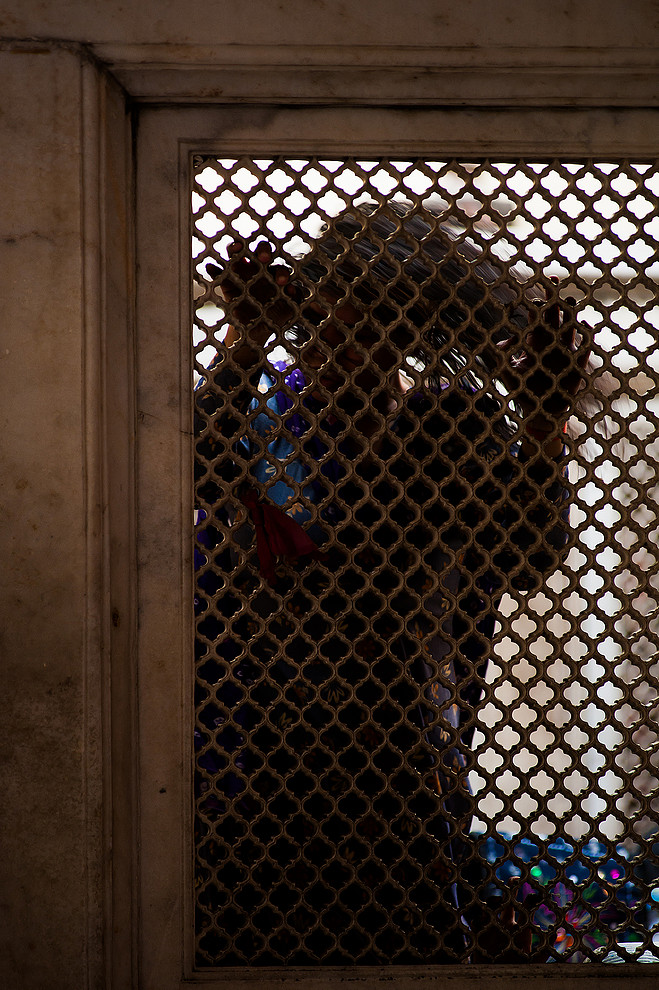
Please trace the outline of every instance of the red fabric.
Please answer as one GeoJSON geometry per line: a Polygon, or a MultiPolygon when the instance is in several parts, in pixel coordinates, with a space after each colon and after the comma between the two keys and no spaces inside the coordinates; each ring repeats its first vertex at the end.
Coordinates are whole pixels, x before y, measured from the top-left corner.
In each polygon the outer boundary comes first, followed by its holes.
{"type": "Polygon", "coordinates": [[[270,585],[274,586],[276,579],[275,569],[277,558],[295,560],[301,557],[312,555],[321,560],[324,555],[302,527],[297,523],[280,508],[268,502],[259,500],[257,493],[254,489],[248,489],[240,498],[242,503],[248,508],[255,530],[260,572],[270,585]]]}

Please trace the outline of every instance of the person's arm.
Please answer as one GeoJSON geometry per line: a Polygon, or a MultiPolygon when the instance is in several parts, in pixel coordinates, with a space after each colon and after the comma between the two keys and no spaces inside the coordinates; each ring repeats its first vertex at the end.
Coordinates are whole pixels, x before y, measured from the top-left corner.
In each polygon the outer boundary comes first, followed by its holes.
{"type": "Polygon", "coordinates": [[[527,562],[512,578],[512,586],[520,590],[536,590],[545,575],[559,564],[569,549],[569,528],[567,516],[569,505],[569,486],[566,476],[565,426],[584,376],[584,370],[588,357],[588,347],[577,351],[575,340],[576,327],[572,314],[572,305],[557,301],[530,313],[529,327],[518,335],[513,346],[503,344],[508,357],[505,382],[520,414],[515,417],[520,424],[520,448],[517,459],[522,471],[510,488],[511,505],[521,515],[511,525],[510,568],[522,553],[527,562]]]}
{"type": "Polygon", "coordinates": [[[286,329],[295,320],[295,310],[287,298],[295,295],[295,289],[290,283],[290,270],[283,265],[272,265],[272,249],[266,241],[258,245],[254,254],[250,255],[245,252],[242,244],[235,242],[229,247],[229,260],[219,284],[221,294],[228,306],[228,316],[231,321],[223,343],[230,350],[233,361],[244,370],[254,369],[261,363],[261,350],[274,331],[286,329]]]}
{"type": "Polygon", "coordinates": [[[583,373],[589,354],[588,348],[576,349],[576,327],[572,314],[573,299],[566,302],[557,301],[548,306],[529,311],[529,327],[520,335],[511,338],[500,345],[509,358],[501,376],[515,404],[522,411],[521,426],[522,460],[537,455],[539,447],[545,459],[559,460],[564,454],[564,429],[583,379],[583,373]]]}

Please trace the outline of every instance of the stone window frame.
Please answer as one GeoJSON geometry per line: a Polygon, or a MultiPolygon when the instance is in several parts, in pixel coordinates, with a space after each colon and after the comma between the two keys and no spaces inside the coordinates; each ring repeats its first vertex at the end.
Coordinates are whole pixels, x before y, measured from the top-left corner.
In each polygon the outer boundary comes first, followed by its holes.
{"type": "MultiPolygon", "coordinates": [[[[134,762],[139,811],[132,858],[139,920],[132,949],[139,960],[140,986],[169,990],[198,986],[211,990],[257,986],[265,972],[246,969],[195,973],[192,968],[191,865],[191,728],[192,568],[190,558],[189,521],[191,517],[191,449],[189,328],[191,324],[189,234],[189,164],[192,153],[228,155],[341,155],[481,158],[487,155],[613,157],[656,155],[657,114],[649,110],[471,109],[424,107],[269,107],[254,105],[182,108],[140,107],[137,122],[136,230],[137,285],[136,348],[138,629],[137,634],[137,702],[134,762]]],[[[619,987],[621,979],[633,979],[635,988],[649,988],[657,975],[633,964],[622,966],[529,966],[409,967],[282,969],[266,974],[272,984],[291,980],[303,988],[337,987],[348,982],[359,985],[427,986],[444,979],[455,988],[526,985],[532,976],[562,990],[594,977],[603,988],[619,987]]]]}

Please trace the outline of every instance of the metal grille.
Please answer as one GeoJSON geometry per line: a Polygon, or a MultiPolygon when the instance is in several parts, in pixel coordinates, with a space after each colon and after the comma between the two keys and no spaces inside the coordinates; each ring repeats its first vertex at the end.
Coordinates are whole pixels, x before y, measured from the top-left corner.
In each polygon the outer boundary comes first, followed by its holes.
{"type": "Polygon", "coordinates": [[[630,163],[245,160],[197,157],[193,169],[196,660],[195,858],[197,966],[514,961],[658,961],[659,957],[657,638],[659,280],[656,164],[630,163]]]}

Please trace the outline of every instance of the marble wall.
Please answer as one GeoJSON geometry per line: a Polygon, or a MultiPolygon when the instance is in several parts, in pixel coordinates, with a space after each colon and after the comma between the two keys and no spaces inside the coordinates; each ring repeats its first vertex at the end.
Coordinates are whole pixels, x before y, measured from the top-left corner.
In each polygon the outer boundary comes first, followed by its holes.
{"type": "MultiPolygon", "coordinates": [[[[112,811],[108,735],[101,708],[109,677],[106,661],[111,635],[106,627],[112,563],[118,552],[109,543],[108,517],[126,512],[125,478],[116,463],[119,450],[106,442],[105,427],[108,399],[116,417],[126,416],[127,401],[112,398],[117,385],[106,376],[106,359],[127,332],[126,119],[123,95],[76,51],[22,44],[0,52],[3,211],[0,265],[3,280],[0,355],[2,553],[0,722],[3,726],[0,885],[0,953],[3,985],[19,988],[77,988],[103,986],[104,912],[113,890],[106,884],[112,811]],[[123,480],[124,494],[112,489],[123,480]]],[[[129,379],[114,362],[124,390],[129,379]]]]}

